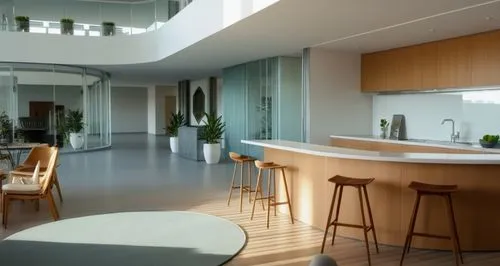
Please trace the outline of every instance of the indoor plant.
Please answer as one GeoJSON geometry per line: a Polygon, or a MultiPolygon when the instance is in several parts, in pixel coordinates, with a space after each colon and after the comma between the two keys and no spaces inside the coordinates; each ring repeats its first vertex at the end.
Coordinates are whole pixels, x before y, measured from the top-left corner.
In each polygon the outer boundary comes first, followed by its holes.
{"type": "Polygon", "coordinates": [[[29,17],[27,16],[16,16],[15,19],[17,27],[17,31],[20,32],[29,32],[30,26],[29,21],[29,17]]]}
{"type": "Polygon", "coordinates": [[[102,23],[102,35],[105,36],[111,36],[115,35],[115,23],[113,22],[109,22],[105,21],[103,22],[102,23]]]}
{"type": "Polygon", "coordinates": [[[0,143],[8,143],[10,139],[10,133],[12,128],[12,124],[10,119],[8,115],[7,115],[5,111],[3,111],[0,115],[0,143]]]}
{"type": "Polygon", "coordinates": [[[385,119],[381,119],[380,122],[380,137],[383,139],[387,138],[387,130],[389,126],[389,122],[385,119]]]}
{"type": "Polygon", "coordinates": [[[492,148],[497,144],[500,137],[499,135],[490,135],[486,134],[488,135],[484,135],[482,139],[479,140],[481,146],[485,148],[492,148]]]}
{"type": "Polygon", "coordinates": [[[61,34],[66,35],[73,35],[74,31],[74,20],[70,18],[62,18],[60,21],[61,26],[60,31],[61,29],[61,34]]]}
{"type": "Polygon", "coordinates": [[[203,147],[203,151],[205,160],[208,164],[214,164],[219,162],[221,153],[221,146],[219,142],[225,130],[225,124],[222,120],[222,116],[217,117],[214,113],[210,114],[205,113],[206,119],[204,122],[204,129],[201,133],[200,139],[205,140],[206,142],[203,147]]]}
{"type": "Polygon", "coordinates": [[[76,150],[82,148],[84,141],[84,137],[82,131],[84,126],[83,119],[83,113],[79,109],[75,110],[71,110],[69,109],[66,115],[65,122],[65,128],[67,133],[69,133],[69,138],[71,146],[76,150]]]}
{"type": "Polygon", "coordinates": [[[168,127],[167,128],[167,132],[170,136],[170,146],[171,150],[174,154],[178,152],[178,129],[185,124],[185,121],[184,116],[180,111],[177,113],[172,113],[170,123],[168,127]]]}

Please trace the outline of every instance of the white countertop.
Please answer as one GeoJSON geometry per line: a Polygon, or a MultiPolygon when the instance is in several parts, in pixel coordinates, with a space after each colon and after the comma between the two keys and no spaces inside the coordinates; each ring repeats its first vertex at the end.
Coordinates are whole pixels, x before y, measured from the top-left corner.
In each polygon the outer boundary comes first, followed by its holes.
{"type": "Polygon", "coordinates": [[[500,164],[500,154],[453,154],[431,153],[406,153],[370,151],[342,148],[290,141],[280,140],[242,140],[241,143],[252,145],[294,152],[327,157],[349,159],[392,162],[415,163],[448,164],[500,164]]]}
{"type": "Polygon", "coordinates": [[[500,148],[484,148],[479,145],[479,143],[468,144],[454,143],[444,141],[424,140],[403,140],[383,139],[379,137],[375,136],[349,136],[335,135],[331,135],[330,138],[348,139],[352,140],[369,141],[389,143],[395,144],[406,145],[424,146],[446,148],[451,149],[455,149],[476,151],[488,153],[500,153],[500,148]]]}

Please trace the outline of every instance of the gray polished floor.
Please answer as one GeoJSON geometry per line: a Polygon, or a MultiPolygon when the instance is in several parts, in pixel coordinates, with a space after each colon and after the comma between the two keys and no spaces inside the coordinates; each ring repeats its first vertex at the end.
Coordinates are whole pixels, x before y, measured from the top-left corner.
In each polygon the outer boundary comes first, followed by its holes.
{"type": "MultiPolygon", "coordinates": [[[[61,165],[58,172],[63,191],[64,203],[59,207],[62,219],[102,213],[129,211],[162,210],[186,210],[215,199],[222,199],[226,197],[231,178],[233,165],[227,161],[216,165],[208,165],[202,161],[198,162],[184,159],[170,152],[168,145],[168,136],[154,136],[143,134],[119,134],[113,136],[113,149],[86,153],[64,154],[60,156],[61,165]]],[[[31,203],[14,202],[10,212],[9,227],[6,231],[0,230],[0,239],[25,228],[51,221],[46,203],[42,203],[40,212],[36,213],[31,203]]]]}

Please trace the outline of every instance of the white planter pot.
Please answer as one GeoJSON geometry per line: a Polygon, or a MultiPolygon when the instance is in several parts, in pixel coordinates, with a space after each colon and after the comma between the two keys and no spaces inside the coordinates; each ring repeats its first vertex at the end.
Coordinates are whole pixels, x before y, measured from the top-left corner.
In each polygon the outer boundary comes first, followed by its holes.
{"type": "Polygon", "coordinates": [[[216,143],[218,144],[204,144],[203,149],[204,156],[206,163],[211,164],[215,164],[219,162],[221,154],[221,148],[220,143],[216,143]]]}
{"type": "Polygon", "coordinates": [[[178,153],[178,149],[179,141],[178,137],[170,137],[170,148],[173,154],[174,153],[178,153]]]}
{"type": "Polygon", "coordinates": [[[84,143],[84,138],[82,133],[70,133],[69,139],[70,141],[70,143],[74,150],[82,148],[84,143]]]}

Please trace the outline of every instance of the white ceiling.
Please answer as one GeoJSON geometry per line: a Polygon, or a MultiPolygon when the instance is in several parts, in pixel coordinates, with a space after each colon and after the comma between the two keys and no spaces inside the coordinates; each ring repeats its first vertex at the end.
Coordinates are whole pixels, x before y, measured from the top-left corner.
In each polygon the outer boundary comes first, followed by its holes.
{"type": "Polygon", "coordinates": [[[157,62],[137,65],[109,66],[104,68],[112,73],[114,77],[124,81],[150,83],[173,83],[183,79],[194,79],[214,75],[219,75],[222,68],[250,61],[273,56],[294,54],[307,47],[316,47],[361,53],[382,50],[424,42],[470,34],[500,28],[500,0],[343,0],[283,0],[169,57],[157,62]]]}

